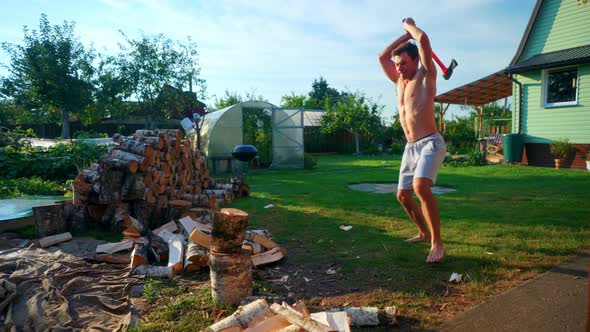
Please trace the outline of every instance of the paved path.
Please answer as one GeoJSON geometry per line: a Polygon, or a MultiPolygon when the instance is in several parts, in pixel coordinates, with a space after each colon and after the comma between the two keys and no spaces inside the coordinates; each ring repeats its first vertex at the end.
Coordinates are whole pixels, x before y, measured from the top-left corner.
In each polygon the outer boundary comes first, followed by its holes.
{"type": "Polygon", "coordinates": [[[588,273],[590,265],[590,248],[582,251],[575,260],[554,268],[465,312],[455,319],[444,324],[439,330],[447,332],[480,331],[478,332],[497,331],[507,332],[512,331],[548,331],[585,331],[586,302],[588,279],[588,273]]]}

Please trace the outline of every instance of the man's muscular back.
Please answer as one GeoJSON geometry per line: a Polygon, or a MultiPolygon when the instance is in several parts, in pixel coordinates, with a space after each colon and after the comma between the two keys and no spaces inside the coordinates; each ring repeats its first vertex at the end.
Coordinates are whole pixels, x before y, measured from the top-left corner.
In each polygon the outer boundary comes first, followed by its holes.
{"type": "Polygon", "coordinates": [[[434,99],[436,92],[436,72],[434,75],[425,73],[424,68],[420,68],[412,78],[411,80],[405,80],[400,76],[397,82],[397,95],[399,118],[407,140],[412,142],[437,132],[434,117],[434,99]]]}

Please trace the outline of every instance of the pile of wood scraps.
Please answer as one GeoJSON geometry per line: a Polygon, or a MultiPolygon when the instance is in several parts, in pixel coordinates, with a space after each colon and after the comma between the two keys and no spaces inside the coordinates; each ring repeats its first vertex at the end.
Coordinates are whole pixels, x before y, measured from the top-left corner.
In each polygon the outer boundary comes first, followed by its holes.
{"type": "Polygon", "coordinates": [[[292,305],[285,303],[280,304],[276,303],[269,305],[265,299],[259,299],[240,307],[231,315],[208,327],[205,332],[281,332],[294,331],[328,332],[332,331],[349,332],[351,326],[397,325],[397,307],[387,307],[381,310],[375,307],[355,307],[333,308],[329,310],[310,314],[304,302],[298,301],[292,305]]]}
{"type": "MultiPolygon", "coordinates": [[[[211,210],[194,208],[185,213],[184,217],[169,222],[152,231],[143,226],[138,220],[126,214],[123,218],[125,240],[115,243],[108,243],[97,246],[95,260],[105,262],[130,264],[132,274],[137,274],[156,277],[171,277],[176,274],[193,272],[198,271],[209,266],[209,251],[211,247],[211,210]]],[[[246,232],[246,237],[242,243],[242,249],[250,253],[253,266],[259,266],[278,261],[286,254],[286,250],[270,239],[270,234],[265,230],[251,230],[246,232]]]]}

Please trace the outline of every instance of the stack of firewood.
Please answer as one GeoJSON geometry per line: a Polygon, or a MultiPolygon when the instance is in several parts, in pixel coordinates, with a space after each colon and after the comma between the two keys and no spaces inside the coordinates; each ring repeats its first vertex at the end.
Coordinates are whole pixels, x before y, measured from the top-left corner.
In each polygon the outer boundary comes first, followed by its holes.
{"type": "Polygon", "coordinates": [[[181,130],[138,130],[131,138],[116,134],[113,139],[117,145],[95,163],[81,172],[79,176],[73,183],[74,205],[86,207],[91,218],[117,229],[120,220],[112,220],[112,210],[126,205],[130,214],[150,228],[155,228],[172,219],[178,219],[185,209],[195,207],[212,207],[217,208],[231,202],[234,198],[249,194],[249,187],[236,177],[229,183],[217,181],[210,177],[205,158],[198,149],[193,148],[190,140],[184,139],[181,130]]]}

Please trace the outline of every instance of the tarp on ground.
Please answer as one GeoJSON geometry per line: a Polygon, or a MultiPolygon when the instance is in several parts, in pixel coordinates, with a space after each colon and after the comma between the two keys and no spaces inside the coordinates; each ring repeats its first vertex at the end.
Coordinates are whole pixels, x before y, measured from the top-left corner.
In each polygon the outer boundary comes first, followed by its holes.
{"type": "Polygon", "coordinates": [[[5,239],[0,236],[0,287],[5,291],[0,293],[0,303],[4,308],[0,310],[0,330],[17,331],[127,331],[132,319],[127,294],[132,285],[139,282],[138,278],[128,277],[128,268],[107,264],[93,264],[83,259],[92,255],[99,241],[88,238],[80,238],[45,249],[37,248],[28,240],[5,239]]]}

